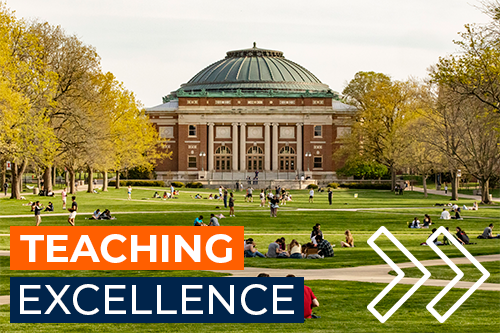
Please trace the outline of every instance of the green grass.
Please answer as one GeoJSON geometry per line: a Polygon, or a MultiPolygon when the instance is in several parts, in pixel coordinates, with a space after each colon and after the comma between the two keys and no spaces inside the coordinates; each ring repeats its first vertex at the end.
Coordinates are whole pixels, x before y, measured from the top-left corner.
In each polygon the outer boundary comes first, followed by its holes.
{"type": "MultiPolygon", "coordinates": [[[[328,205],[326,193],[317,193],[314,204],[308,204],[308,191],[292,191],[293,201],[278,210],[278,218],[270,218],[268,208],[259,208],[258,199],[253,203],[244,203],[242,192],[236,192],[236,218],[220,219],[222,226],[245,226],[245,236],[255,239],[261,252],[266,252],[269,243],[284,235],[289,243],[294,237],[301,243],[307,242],[313,225],[320,222],[326,239],[335,245],[335,257],[319,260],[246,258],[244,266],[267,268],[293,268],[318,269],[380,264],[385,263],[365,241],[381,226],[387,227],[418,260],[435,259],[440,258],[428,247],[418,245],[426,240],[431,231],[427,229],[408,229],[407,224],[416,215],[422,220],[425,212],[432,216],[436,226],[462,227],[476,244],[465,248],[475,256],[500,253],[500,240],[481,240],[476,238],[489,223],[498,221],[500,206],[480,207],[480,211],[463,211],[464,221],[438,220],[442,208],[433,206],[437,203],[447,203],[449,198],[431,194],[426,200],[421,193],[407,192],[401,197],[386,191],[362,190],[335,190],[333,206],[328,205]],[[356,248],[339,248],[345,229],[353,231],[356,248]],[[354,193],[358,193],[359,199],[354,199],[354,193]]],[[[165,331],[188,332],[215,332],[219,331],[264,332],[279,330],[289,332],[451,332],[497,332],[500,303],[500,292],[476,291],[445,324],[441,324],[426,311],[425,306],[442,288],[421,287],[385,324],[381,324],[365,307],[384,288],[384,284],[336,281],[307,281],[322,304],[315,312],[323,318],[316,320],[308,320],[303,324],[37,324],[9,324],[9,306],[0,306],[0,331],[39,332],[69,331],[74,332],[161,332],[165,331]]],[[[78,210],[77,226],[133,226],[138,225],[161,226],[191,225],[195,217],[202,214],[208,217],[210,213],[229,215],[221,201],[191,199],[189,195],[215,193],[216,190],[182,189],[179,199],[166,201],[150,198],[155,190],[134,188],[132,201],[127,201],[126,188],[99,194],[77,193],[78,210]],[[117,219],[109,221],[84,220],[97,208],[110,209],[117,219]]],[[[0,294],[9,293],[9,276],[222,276],[218,273],[194,271],[9,271],[9,257],[0,257],[0,294]]],[[[21,206],[27,202],[1,198],[0,203],[0,234],[8,234],[10,226],[34,226],[34,218],[28,206],[21,206]],[[6,217],[6,215],[23,215],[20,217],[6,217]]],[[[28,200],[39,200],[46,204],[50,200],[55,203],[56,212],[42,215],[42,226],[68,226],[66,213],[61,208],[60,197],[50,198],[27,196],[28,200]],[[53,216],[62,212],[64,216],[53,216]]],[[[384,314],[411,286],[398,284],[376,308],[384,314]]],[[[384,235],[376,242],[396,263],[409,261],[384,235]]],[[[436,307],[442,315],[466,290],[453,288],[436,307]]],[[[441,248],[450,257],[464,257],[454,246],[441,248]]],[[[0,236],[0,249],[8,251],[10,237],[0,236]]],[[[473,200],[460,200],[460,205],[471,205],[473,200]]],[[[464,270],[467,277],[473,273],[464,270]]],[[[157,189],[160,193],[166,189],[157,189]]]]}
{"type": "MultiPolygon", "coordinates": [[[[427,268],[431,274],[431,279],[451,280],[456,276],[455,272],[448,266],[429,266],[427,268]]],[[[456,266],[464,272],[464,276],[460,281],[465,281],[476,282],[483,274],[472,264],[462,264],[456,266]]],[[[495,261],[491,262],[484,262],[480,264],[490,272],[490,277],[484,282],[491,283],[500,283],[500,261],[495,261]]],[[[404,277],[419,278],[423,275],[418,268],[414,267],[412,268],[406,268],[402,269],[406,276],[404,277]]],[[[390,275],[397,275],[394,271],[390,271],[390,275]]]]}
{"type": "MultiPolygon", "coordinates": [[[[475,291],[465,303],[444,324],[440,324],[425,308],[426,304],[437,295],[441,288],[431,287],[422,287],[384,324],[380,323],[366,308],[373,298],[386,286],[381,284],[335,281],[307,281],[306,285],[310,286],[320,302],[320,307],[313,310],[322,318],[315,320],[306,320],[304,324],[9,324],[9,305],[0,306],[0,331],[9,332],[53,332],[57,331],[72,332],[219,332],[270,332],[278,330],[284,332],[494,332],[498,331],[498,317],[500,305],[500,292],[486,291],[475,291]]],[[[383,299],[376,309],[384,313],[409,289],[409,285],[398,285],[383,299]]],[[[465,289],[452,289],[436,306],[437,311],[442,314],[465,293],[465,289]]]]}

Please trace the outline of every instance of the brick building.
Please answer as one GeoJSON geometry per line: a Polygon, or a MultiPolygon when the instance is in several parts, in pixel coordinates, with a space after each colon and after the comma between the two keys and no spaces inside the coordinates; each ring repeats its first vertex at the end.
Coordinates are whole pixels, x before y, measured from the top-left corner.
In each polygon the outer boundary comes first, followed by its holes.
{"type": "Polygon", "coordinates": [[[257,48],[254,43],[254,48],[227,52],[227,56],[203,69],[188,82],[163,99],[163,104],[147,109],[147,113],[162,137],[168,139],[166,148],[173,151],[172,159],[166,159],[155,168],[159,179],[176,179],[183,180],[206,179],[223,180],[253,178],[255,171],[259,171],[259,179],[296,179],[302,176],[320,180],[335,179],[335,171],[340,162],[332,159],[332,154],[340,145],[339,140],[350,132],[350,128],[356,109],[340,102],[338,94],[330,89],[305,68],[285,58],[282,52],[257,48]]]}

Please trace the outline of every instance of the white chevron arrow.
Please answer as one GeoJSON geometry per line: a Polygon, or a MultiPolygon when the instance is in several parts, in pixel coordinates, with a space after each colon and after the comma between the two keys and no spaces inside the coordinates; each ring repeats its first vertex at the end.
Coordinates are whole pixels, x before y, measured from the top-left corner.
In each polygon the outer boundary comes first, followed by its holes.
{"type": "Polygon", "coordinates": [[[369,238],[367,242],[377,253],[397,274],[397,275],[391,282],[367,307],[370,312],[381,322],[383,323],[392,316],[392,315],[431,275],[429,271],[398,241],[383,225],[369,238]],[[386,295],[405,275],[403,271],[375,244],[375,240],[383,233],[412,261],[412,263],[417,267],[425,274],[422,277],[396,304],[383,316],[374,308],[386,295]]]}
{"type": "Polygon", "coordinates": [[[490,274],[455,238],[442,226],[437,229],[437,231],[428,238],[426,242],[452,269],[457,275],[426,307],[429,312],[441,323],[444,323],[468,298],[490,275],[490,274]],[[483,275],[442,317],[434,308],[434,307],[447,293],[464,275],[464,273],[433,243],[442,232],[461,252],[465,256],[466,256],[483,275]]]}

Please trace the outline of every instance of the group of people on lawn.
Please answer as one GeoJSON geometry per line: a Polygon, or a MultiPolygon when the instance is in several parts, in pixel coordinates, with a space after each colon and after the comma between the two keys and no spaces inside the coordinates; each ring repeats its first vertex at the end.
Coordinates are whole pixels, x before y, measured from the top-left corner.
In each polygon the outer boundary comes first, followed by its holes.
{"type": "MultiPolygon", "coordinates": [[[[268,246],[268,250],[265,255],[257,250],[257,246],[253,238],[248,238],[244,244],[244,256],[249,257],[286,258],[299,259],[308,258],[312,259],[330,257],[334,257],[334,251],[330,242],[324,238],[321,230],[321,226],[318,222],[313,228],[310,238],[311,242],[308,243],[301,246],[295,238],[288,244],[286,244],[286,239],[283,237],[277,239],[268,246]]],[[[345,231],[346,240],[341,242],[341,247],[354,247],[354,239],[349,229],[345,231]]]]}
{"type": "MultiPolygon", "coordinates": [[[[453,237],[462,245],[467,245],[471,244],[469,237],[464,230],[457,226],[456,229],[456,233],[453,237]]],[[[485,228],[482,234],[477,237],[479,239],[500,239],[500,233],[495,236],[493,234],[493,230],[494,226],[492,223],[487,227],[485,228]]],[[[442,241],[439,241],[437,237],[433,243],[436,245],[450,245],[450,241],[445,234],[442,241]]],[[[435,228],[433,228],[431,233],[428,238],[429,238],[438,230],[435,228]]],[[[428,245],[426,241],[420,245],[428,245]]],[[[446,230],[449,231],[449,227],[446,227],[446,230]]]]}

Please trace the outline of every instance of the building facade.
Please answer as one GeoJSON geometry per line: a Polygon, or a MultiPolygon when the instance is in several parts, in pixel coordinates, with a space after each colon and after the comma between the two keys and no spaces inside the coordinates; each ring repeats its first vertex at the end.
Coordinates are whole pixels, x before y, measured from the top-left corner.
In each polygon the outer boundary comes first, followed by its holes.
{"type": "Polygon", "coordinates": [[[202,70],[178,90],[163,98],[164,103],[146,110],[151,120],[157,127],[161,137],[168,139],[164,148],[173,152],[171,159],[166,159],[157,165],[156,170],[159,179],[193,180],[198,179],[224,180],[253,178],[258,171],[258,179],[297,179],[302,177],[316,179],[336,179],[335,171],[343,162],[333,160],[332,155],[340,146],[342,138],[349,134],[356,109],[339,101],[339,96],[322,83],[308,70],[284,57],[282,52],[257,48],[254,43],[254,48],[227,52],[226,57],[202,70]]]}

